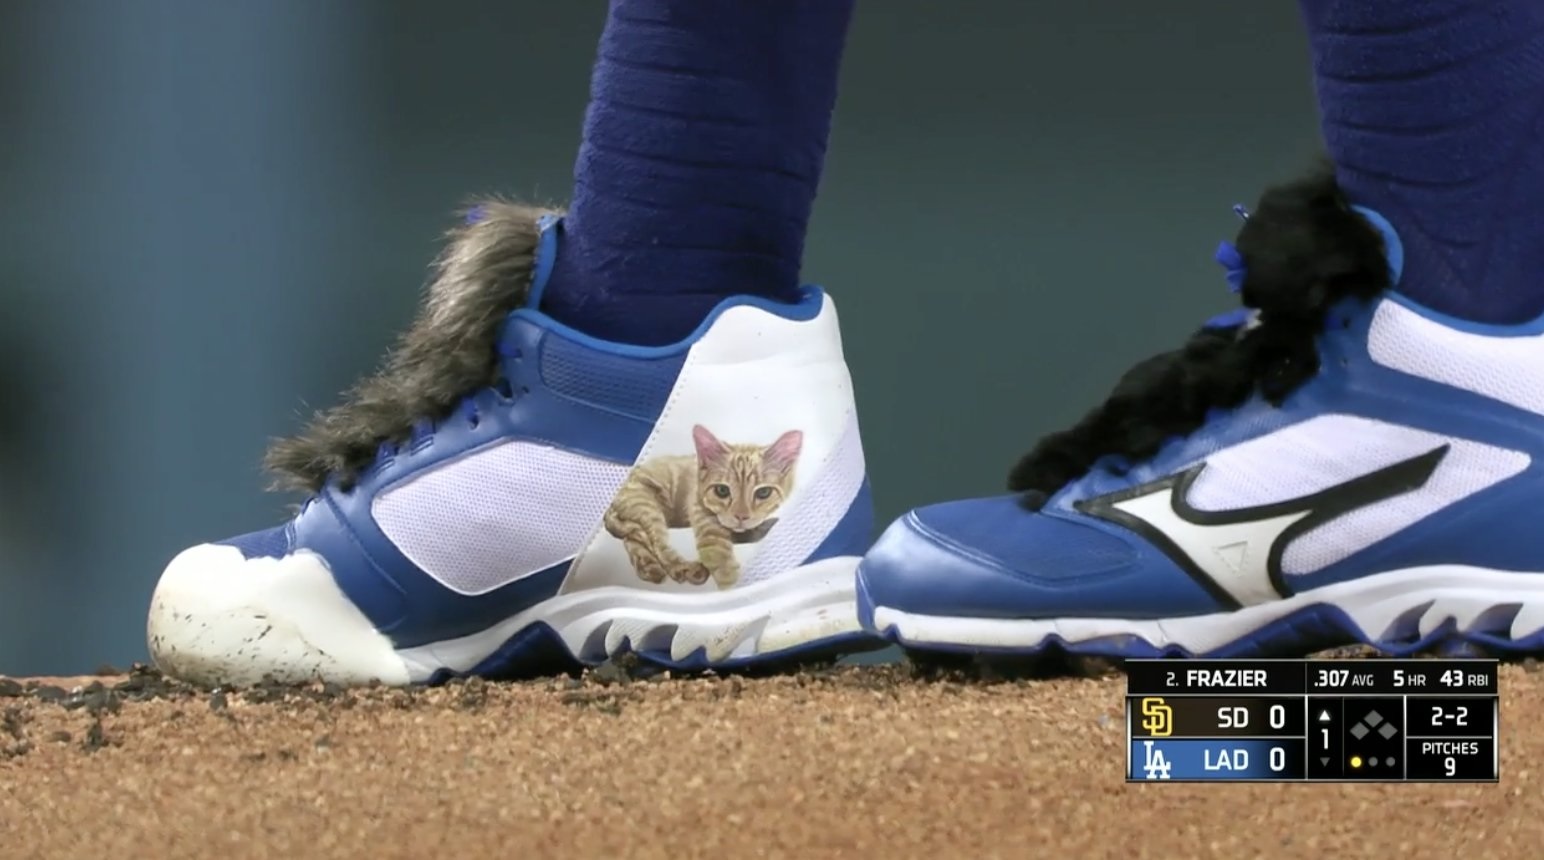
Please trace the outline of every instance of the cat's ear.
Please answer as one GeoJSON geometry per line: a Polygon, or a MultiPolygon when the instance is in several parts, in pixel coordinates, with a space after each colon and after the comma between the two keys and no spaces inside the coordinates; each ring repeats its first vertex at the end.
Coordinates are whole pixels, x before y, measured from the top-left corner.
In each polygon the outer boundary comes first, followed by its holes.
{"type": "Polygon", "coordinates": [[[802,431],[792,430],[783,434],[766,449],[763,456],[763,462],[769,469],[785,473],[791,470],[798,458],[802,447],[802,431]]]}
{"type": "Polygon", "coordinates": [[[695,425],[692,430],[692,435],[699,463],[720,462],[729,452],[728,446],[702,425],[695,425]]]}

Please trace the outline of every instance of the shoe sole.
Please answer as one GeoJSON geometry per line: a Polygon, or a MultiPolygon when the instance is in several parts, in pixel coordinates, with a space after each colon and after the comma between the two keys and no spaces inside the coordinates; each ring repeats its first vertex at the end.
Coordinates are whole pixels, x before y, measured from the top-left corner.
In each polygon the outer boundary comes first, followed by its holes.
{"type": "Polygon", "coordinates": [[[1293,597],[1223,613],[1162,619],[1083,618],[1015,619],[949,617],[910,613],[874,604],[862,566],[857,573],[858,613],[863,629],[912,651],[1032,657],[1047,652],[1110,658],[1194,657],[1225,658],[1301,656],[1328,648],[1361,643],[1398,657],[1434,649],[1452,655],[1524,655],[1544,651],[1544,573],[1522,573],[1461,566],[1434,566],[1394,571],[1323,587],[1293,597]]]}
{"type": "Polygon", "coordinates": [[[246,686],[266,681],[405,684],[442,682],[453,677],[521,678],[573,672],[631,652],[654,666],[681,671],[770,669],[884,646],[860,629],[855,610],[854,573],[859,557],[838,557],[806,565],[757,583],[723,591],[669,592],[611,586],[555,596],[485,631],[456,639],[399,649],[340,591],[321,557],[303,551],[280,559],[246,558],[233,546],[205,545],[186,550],[166,568],[152,600],[146,632],[152,660],[166,674],[197,684],[246,686]]]}

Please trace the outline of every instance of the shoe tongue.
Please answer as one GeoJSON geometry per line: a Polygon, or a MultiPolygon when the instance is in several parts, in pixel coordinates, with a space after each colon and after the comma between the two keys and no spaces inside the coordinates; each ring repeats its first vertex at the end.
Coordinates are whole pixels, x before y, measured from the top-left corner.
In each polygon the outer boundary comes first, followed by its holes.
{"type": "Polygon", "coordinates": [[[497,343],[497,358],[501,375],[517,387],[522,384],[526,358],[535,359],[544,330],[538,321],[542,318],[517,312],[507,317],[497,343]]]}
{"type": "Polygon", "coordinates": [[[533,262],[532,282],[527,296],[526,309],[539,311],[542,298],[551,276],[557,255],[557,244],[562,222],[561,217],[556,215],[543,215],[538,222],[539,236],[533,262]]]}
{"type": "MultiPolygon", "coordinates": [[[[562,222],[562,216],[550,213],[541,215],[536,219],[538,235],[536,248],[532,258],[532,278],[523,309],[538,310],[556,261],[557,241],[562,222]]],[[[488,217],[488,204],[480,204],[467,211],[464,221],[469,225],[475,225],[488,217]]]]}
{"type": "Polygon", "coordinates": [[[1402,242],[1397,232],[1388,220],[1378,212],[1366,207],[1353,205],[1351,208],[1359,214],[1373,227],[1379,232],[1383,240],[1384,254],[1389,266],[1389,281],[1391,288],[1397,288],[1401,278],[1404,259],[1402,242]]]}
{"type": "Polygon", "coordinates": [[[524,305],[506,316],[496,343],[498,363],[505,378],[518,383],[521,363],[525,357],[533,355],[544,330],[540,322],[546,317],[541,313],[540,304],[551,275],[556,258],[558,237],[562,221],[561,216],[545,215],[538,220],[539,235],[534,255],[531,285],[524,305]]]}

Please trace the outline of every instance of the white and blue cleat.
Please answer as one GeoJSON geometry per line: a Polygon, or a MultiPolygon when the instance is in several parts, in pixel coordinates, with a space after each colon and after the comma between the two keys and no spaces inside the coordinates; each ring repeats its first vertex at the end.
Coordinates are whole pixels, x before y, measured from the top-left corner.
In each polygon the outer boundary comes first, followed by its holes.
{"type": "MultiPolygon", "coordinates": [[[[474,316],[511,297],[486,327],[487,380],[433,418],[370,443],[371,455],[345,478],[317,473],[313,498],[285,525],[185,550],[168,565],[155,590],[147,624],[152,660],[171,676],[202,684],[251,684],[262,680],[405,684],[465,675],[512,677],[567,671],[629,652],[662,667],[687,669],[752,667],[876,646],[857,625],[853,571],[870,542],[873,513],[849,374],[831,298],[815,287],[786,307],[748,298],[726,301],[687,340],[669,347],[639,348],[596,341],[535,310],[561,229],[556,219],[497,202],[479,211],[454,241],[419,324],[448,350],[466,350],[474,316]]],[[[348,457],[326,447],[358,430],[348,424],[403,405],[361,402],[415,383],[387,379],[298,449],[307,470],[348,457]]],[[[392,366],[411,377],[412,357],[392,366]]]]}
{"type": "Polygon", "coordinates": [[[1202,330],[1188,346],[1134,370],[1105,405],[1072,431],[1047,438],[1017,469],[1013,495],[945,503],[912,510],[888,528],[859,567],[860,616],[867,630],[917,652],[1029,656],[1046,650],[1107,657],[1204,656],[1299,656],[1326,647],[1363,643],[1397,655],[1432,649],[1511,654],[1544,651],[1544,321],[1511,327],[1472,324],[1430,311],[1394,291],[1404,259],[1398,235],[1378,213],[1347,206],[1335,188],[1314,179],[1267,195],[1233,247],[1220,252],[1251,311],[1202,330]]]}

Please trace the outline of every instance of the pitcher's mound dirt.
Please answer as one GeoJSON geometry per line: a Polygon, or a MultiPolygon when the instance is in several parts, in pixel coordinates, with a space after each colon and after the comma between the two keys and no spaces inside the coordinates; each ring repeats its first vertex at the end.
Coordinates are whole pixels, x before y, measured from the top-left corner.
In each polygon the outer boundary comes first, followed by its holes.
{"type": "Polygon", "coordinates": [[[1544,707],[1544,684],[1531,666],[1503,667],[1502,785],[1124,785],[1122,676],[1003,682],[919,679],[903,666],[850,668],[768,679],[721,678],[633,680],[606,676],[505,685],[468,683],[427,690],[260,689],[243,693],[193,692],[141,670],[126,678],[0,681],[0,858],[316,858],[819,857],[926,858],[1212,857],[1536,857],[1544,843],[1544,809],[1531,768],[1544,757],[1544,729],[1530,717],[1544,707]]]}

